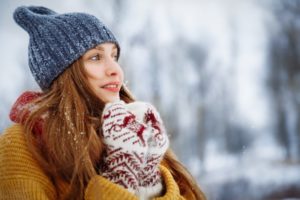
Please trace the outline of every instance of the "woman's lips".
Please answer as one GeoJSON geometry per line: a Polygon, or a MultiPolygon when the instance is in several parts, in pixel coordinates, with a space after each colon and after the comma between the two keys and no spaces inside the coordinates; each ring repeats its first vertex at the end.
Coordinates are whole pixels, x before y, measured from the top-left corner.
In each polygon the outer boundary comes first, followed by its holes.
{"type": "Polygon", "coordinates": [[[119,92],[120,88],[119,87],[119,83],[117,82],[113,82],[106,84],[103,86],[101,88],[111,92],[119,92]]]}

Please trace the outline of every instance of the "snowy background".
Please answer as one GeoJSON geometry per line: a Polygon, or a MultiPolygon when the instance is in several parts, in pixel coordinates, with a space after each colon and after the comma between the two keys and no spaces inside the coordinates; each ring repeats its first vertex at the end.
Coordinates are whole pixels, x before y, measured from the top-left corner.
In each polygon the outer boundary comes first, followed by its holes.
{"type": "Polygon", "coordinates": [[[124,69],[128,85],[138,100],[149,101],[158,107],[165,122],[172,141],[172,147],[180,159],[188,168],[196,178],[209,199],[216,200],[279,199],[300,198],[300,0],[145,0],[141,1],[125,0],[49,0],[45,1],[29,0],[0,0],[0,54],[1,58],[0,89],[0,133],[11,123],[8,118],[9,109],[21,92],[29,89],[34,90],[38,89],[30,73],[27,63],[28,34],[13,22],[12,16],[13,10],[20,5],[43,5],[60,12],[84,11],[93,14],[103,20],[106,25],[112,29],[121,44],[121,65],[124,69]]]}

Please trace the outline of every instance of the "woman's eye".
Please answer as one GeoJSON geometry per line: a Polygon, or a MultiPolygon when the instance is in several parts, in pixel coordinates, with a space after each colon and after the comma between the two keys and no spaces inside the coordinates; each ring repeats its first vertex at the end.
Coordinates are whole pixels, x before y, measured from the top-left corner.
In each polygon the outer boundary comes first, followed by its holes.
{"type": "Polygon", "coordinates": [[[118,55],[116,54],[117,55],[113,55],[114,60],[117,61],[118,59],[118,55]]]}
{"type": "Polygon", "coordinates": [[[101,59],[101,55],[97,54],[95,55],[90,57],[90,60],[96,61],[101,59]]]}

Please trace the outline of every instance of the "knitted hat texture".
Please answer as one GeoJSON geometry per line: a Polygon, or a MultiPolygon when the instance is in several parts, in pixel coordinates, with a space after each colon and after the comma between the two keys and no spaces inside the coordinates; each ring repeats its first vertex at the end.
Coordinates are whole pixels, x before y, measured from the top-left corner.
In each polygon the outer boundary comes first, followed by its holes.
{"type": "Polygon", "coordinates": [[[29,44],[28,48],[29,62],[30,69],[36,81],[43,91],[44,90],[48,89],[51,85],[54,79],[58,77],[66,68],[80,57],[88,50],[102,43],[109,42],[116,43],[118,50],[118,58],[120,53],[120,46],[112,32],[98,19],[94,16],[86,13],[69,13],[59,14],[49,8],[37,6],[22,6],[15,9],[13,16],[16,23],[29,33],[29,44]]]}

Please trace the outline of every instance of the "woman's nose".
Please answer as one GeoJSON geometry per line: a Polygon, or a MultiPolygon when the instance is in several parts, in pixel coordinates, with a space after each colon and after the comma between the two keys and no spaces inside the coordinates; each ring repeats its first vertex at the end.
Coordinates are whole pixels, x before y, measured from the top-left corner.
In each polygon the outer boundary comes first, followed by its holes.
{"type": "Polygon", "coordinates": [[[118,73],[118,63],[117,65],[116,61],[112,60],[114,61],[111,61],[107,63],[106,75],[109,76],[116,76],[118,73]]]}
{"type": "Polygon", "coordinates": [[[118,73],[114,70],[109,69],[108,71],[107,69],[107,75],[110,76],[116,76],[117,74],[118,73]]]}

